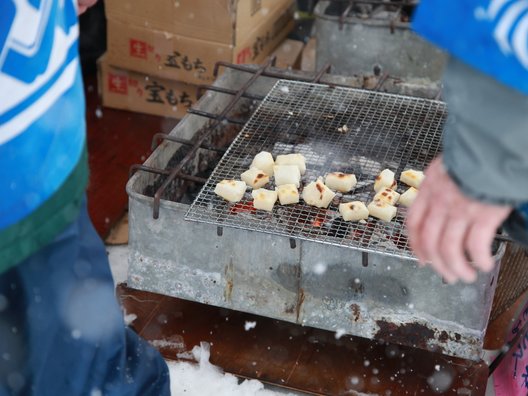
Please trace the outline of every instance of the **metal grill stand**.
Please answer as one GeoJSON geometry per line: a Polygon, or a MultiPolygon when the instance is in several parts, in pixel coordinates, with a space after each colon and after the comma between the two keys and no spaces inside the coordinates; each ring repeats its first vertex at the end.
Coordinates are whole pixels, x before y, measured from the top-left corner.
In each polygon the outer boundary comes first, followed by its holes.
{"type": "MultiPolygon", "coordinates": [[[[493,296],[498,268],[494,272],[481,275],[473,285],[445,285],[438,276],[427,269],[418,269],[413,259],[385,255],[306,240],[298,240],[275,234],[251,231],[183,220],[190,206],[172,197],[172,192],[191,183],[198,184],[204,177],[196,177],[204,161],[219,147],[214,136],[219,127],[230,129],[229,120],[237,119],[253,105],[253,101],[266,96],[280,78],[316,83],[322,82],[331,87],[345,86],[363,87],[364,79],[327,75],[325,67],[315,75],[299,72],[281,72],[266,65],[262,67],[223,64],[227,69],[200,101],[195,110],[181,121],[170,134],[156,137],[155,144],[161,144],[132,177],[127,185],[129,200],[129,286],[134,288],[334,331],[340,330],[353,335],[439,351],[445,354],[478,360],[493,296]],[[259,79],[251,79],[255,73],[261,73],[259,79]],[[230,106],[233,110],[226,115],[225,107],[230,106]],[[195,155],[187,155],[190,149],[195,155]]],[[[437,92],[411,86],[387,76],[374,85],[381,90],[435,97],[437,92]]],[[[324,163],[317,163],[322,152],[317,147],[305,148],[304,153],[312,163],[309,167],[318,173],[332,167],[328,154],[324,163]]],[[[365,124],[356,125],[345,117],[341,103],[335,103],[334,126],[350,121],[351,133],[356,133],[352,127],[369,128],[370,119],[363,117],[365,124]]],[[[377,112],[399,115],[406,107],[391,107],[388,103],[385,108],[371,108],[369,115],[375,121],[377,112]]],[[[373,148],[378,144],[376,136],[372,135],[361,152],[374,155],[373,148]]],[[[362,169],[351,169],[367,180],[367,174],[375,168],[365,161],[362,169]]],[[[292,141],[282,141],[286,144],[297,144],[310,129],[306,125],[301,134],[291,134],[292,141]]],[[[389,156],[376,159],[386,164],[402,155],[384,148],[389,156]]],[[[378,130],[390,133],[392,118],[387,118],[378,130]]],[[[362,109],[361,96],[354,99],[355,106],[362,109]]],[[[502,255],[502,246],[496,256],[498,262],[502,255]]],[[[281,125],[288,125],[288,114],[281,125]]]]}

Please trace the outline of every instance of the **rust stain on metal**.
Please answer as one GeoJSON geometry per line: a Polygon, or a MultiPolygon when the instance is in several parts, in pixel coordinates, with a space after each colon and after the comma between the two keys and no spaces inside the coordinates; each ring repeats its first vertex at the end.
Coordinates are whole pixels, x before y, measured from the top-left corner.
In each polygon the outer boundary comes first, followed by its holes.
{"type": "Polygon", "coordinates": [[[305,296],[303,288],[299,288],[299,292],[298,297],[296,308],[296,321],[298,322],[299,320],[301,308],[303,303],[305,299],[305,296]]]}
{"type": "Polygon", "coordinates": [[[352,312],[352,318],[354,322],[358,322],[359,321],[361,316],[360,317],[361,310],[358,304],[351,304],[350,308],[352,312]]]}
{"type": "Polygon", "coordinates": [[[233,288],[233,281],[228,279],[225,291],[225,297],[226,301],[230,301],[231,300],[231,296],[233,288]]]}
{"type": "Polygon", "coordinates": [[[224,295],[225,301],[231,301],[231,297],[233,288],[234,286],[233,276],[234,268],[233,263],[231,260],[227,266],[226,264],[225,270],[226,282],[226,286],[224,290],[224,295]]]}
{"type": "Polygon", "coordinates": [[[412,345],[422,349],[430,349],[430,341],[435,339],[435,331],[419,323],[408,323],[400,325],[382,320],[379,320],[375,322],[378,325],[379,329],[374,338],[406,345],[412,345]]]}

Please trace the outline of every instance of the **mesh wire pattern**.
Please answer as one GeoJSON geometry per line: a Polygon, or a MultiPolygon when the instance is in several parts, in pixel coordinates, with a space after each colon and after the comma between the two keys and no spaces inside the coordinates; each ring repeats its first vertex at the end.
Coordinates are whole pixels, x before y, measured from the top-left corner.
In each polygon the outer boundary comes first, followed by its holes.
{"type": "MultiPolygon", "coordinates": [[[[375,178],[381,170],[388,168],[396,173],[396,178],[406,169],[424,170],[428,163],[439,153],[442,129],[447,115],[445,103],[438,101],[350,88],[333,87],[325,85],[279,80],[232,143],[186,214],[185,219],[217,225],[257,231],[401,257],[412,258],[404,226],[406,208],[398,206],[398,215],[389,223],[371,217],[365,222],[345,222],[339,214],[338,204],[359,200],[368,205],[375,194],[373,187],[375,178]],[[248,169],[255,155],[262,151],[271,152],[274,157],[281,154],[300,153],[305,157],[307,170],[301,181],[301,187],[331,172],[355,173],[358,182],[354,190],[345,194],[339,192],[326,210],[306,205],[302,200],[298,204],[281,206],[277,200],[272,212],[253,209],[250,188],[241,201],[235,204],[225,201],[214,193],[215,185],[226,178],[240,180],[240,174],[248,169]]],[[[400,194],[408,188],[400,183],[396,189],[400,194]]],[[[273,180],[263,188],[275,189],[273,180]]]]}

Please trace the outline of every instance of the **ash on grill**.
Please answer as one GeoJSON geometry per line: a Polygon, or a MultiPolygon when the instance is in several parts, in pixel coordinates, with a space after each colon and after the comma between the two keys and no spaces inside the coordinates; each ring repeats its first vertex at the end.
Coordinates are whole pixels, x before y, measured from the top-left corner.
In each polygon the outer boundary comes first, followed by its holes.
{"type": "MultiPolygon", "coordinates": [[[[207,179],[220,159],[225,150],[242,128],[240,124],[222,123],[213,127],[213,131],[203,144],[216,150],[199,150],[194,161],[186,163],[183,168],[183,172],[194,175],[198,178],[207,179]]],[[[203,182],[186,180],[182,178],[177,178],[171,181],[167,188],[163,190],[162,199],[188,204],[192,203],[203,185],[203,182]]],[[[191,150],[190,145],[182,145],[175,153],[168,162],[166,168],[169,171],[175,168],[191,150]]],[[[166,179],[162,176],[159,176],[150,184],[145,187],[143,194],[152,198],[166,179]]],[[[237,114],[237,118],[246,118],[255,110],[248,106],[247,109],[243,109],[237,114]]],[[[198,136],[211,130],[210,122],[197,133],[198,136]]]]}
{"type": "Polygon", "coordinates": [[[325,14],[331,16],[339,16],[343,19],[352,16],[362,19],[374,19],[393,20],[403,22],[409,22],[415,10],[418,0],[394,0],[390,1],[372,0],[359,0],[355,1],[343,0],[334,0],[329,2],[324,11],[325,14]]]}
{"type": "Polygon", "coordinates": [[[423,169],[439,153],[441,132],[446,113],[445,104],[441,102],[366,91],[281,80],[274,87],[227,151],[187,214],[186,219],[259,231],[411,258],[404,229],[405,210],[400,206],[397,218],[389,223],[370,218],[366,224],[345,222],[338,215],[338,203],[356,200],[371,201],[374,195],[373,180],[382,168],[390,168],[398,174],[406,168],[423,169]],[[214,186],[223,179],[239,179],[241,173],[248,169],[254,156],[261,151],[269,151],[274,155],[300,153],[306,158],[307,170],[303,178],[304,185],[332,171],[355,173],[359,183],[350,194],[338,194],[328,209],[318,209],[302,203],[284,207],[277,205],[272,213],[252,210],[251,195],[247,191],[243,200],[232,206],[214,194],[214,186]]]}

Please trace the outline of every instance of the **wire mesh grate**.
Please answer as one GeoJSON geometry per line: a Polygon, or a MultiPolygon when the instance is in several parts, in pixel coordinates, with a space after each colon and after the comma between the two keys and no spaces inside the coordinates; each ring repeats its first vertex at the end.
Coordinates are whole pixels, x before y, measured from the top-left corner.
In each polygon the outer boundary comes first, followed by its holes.
{"type": "MultiPolygon", "coordinates": [[[[375,194],[373,187],[375,178],[381,170],[388,168],[395,172],[397,177],[406,169],[424,170],[427,164],[439,153],[442,128],[447,114],[444,102],[355,89],[279,80],[238,135],[215,169],[184,217],[189,220],[268,233],[412,259],[404,226],[406,208],[399,206],[397,216],[389,223],[369,217],[365,223],[344,221],[337,210],[340,203],[358,200],[368,204],[375,194]],[[358,182],[354,190],[346,194],[338,193],[327,210],[309,206],[302,201],[298,204],[282,206],[277,202],[271,213],[254,209],[250,189],[239,203],[232,204],[214,194],[215,185],[226,178],[240,180],[240,174],[248,169],[255,155],[262,151],[270,151],[274,157],[281,154],[300,153],[306,158],[307,173],[302,177],[302,186],[330,172],[355,173],[358,182]]],[[[397,192],[403,193],[407,187],[398,184],[397,192]]],[[[265,188],[275,189],[272,180],[265,188]]]]}

